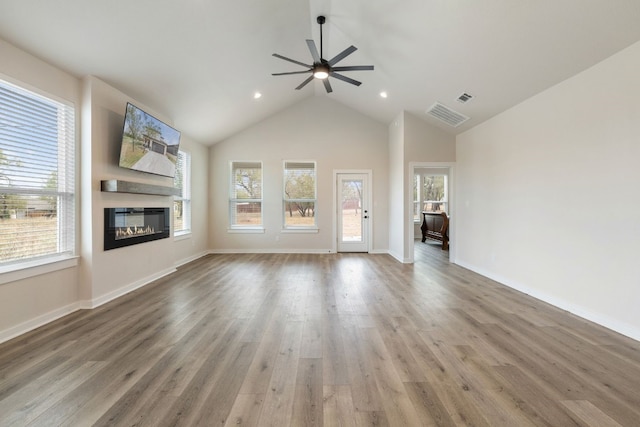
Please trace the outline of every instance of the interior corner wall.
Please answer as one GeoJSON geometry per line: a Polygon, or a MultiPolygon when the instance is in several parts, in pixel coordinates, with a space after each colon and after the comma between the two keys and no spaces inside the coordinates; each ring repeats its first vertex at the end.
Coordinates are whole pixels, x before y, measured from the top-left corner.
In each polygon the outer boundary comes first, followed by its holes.
{"type": "MultiPolygon", "coordinates": [[[[57,318],[77,309],[78,293],[78,282],[77,267],[72,267],[20,280],[0,284],[0,342],[57,318]]],[[[80,82],[77,78],[40,60],[33,56],[0,39],[0,78],[36,91],[73,103],[76,109],[76,130],[79,135],[81,92],[80,82]]]]}
{"type": "Polygon", "coordinates": [[[640,97],[640,42],[457,137],[457,263],[512,287],[636,339],[640,339],[640,273],[637,256],[640,252],[640,204],[638,197],[640,146],[640,107],[637,101],[640,97]]]}
{"type": "Polygon", "coordinates": [[[404,208],[405,202],[405,166],[404,121],[405,115],[402,111],[390,124],[388,128],[389,190],[389,254],[401,262],[406,262],[408,259],[404,250],[405,222],[405,212],[404,208]]]}
{"type": "Polygon", "coordinates": [[[373,194],[371,218],[373,222],[371,252],[386,252],[388,248],[388,167],[387,134],[385,126],[343,105],[324,97],[314,96],[278,113],[230,138],[210,147],[210,248],[215,252],[300,252],[319,253],[332,251],[335,246],[336,237],[333,231],[333,212],[335,184],[333,180],[333,171],[347,169],[372,170],[373,194]],[[318,233],[282,233],[283,167],[285,160],[317,161],[317,217],[318,233]],[[229,233],[229,210],[230,168],[231,161],[261,161],[263,166],[263,210],[264,234],[229,233]]]}

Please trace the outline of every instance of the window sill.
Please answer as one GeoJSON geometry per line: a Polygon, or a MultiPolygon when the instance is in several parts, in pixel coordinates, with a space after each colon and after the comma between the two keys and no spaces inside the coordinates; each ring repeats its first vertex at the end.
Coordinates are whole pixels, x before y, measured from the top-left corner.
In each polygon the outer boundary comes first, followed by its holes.
{"type": "Polygon", "coordinates": [[[231,228],[227,230],[228,233],[245,234],[261,234],[265,233],[265,229],[261,227],[247,227],[245,228],[231,228]]]}
{"type": "Polygon", "coordinates": [[[293,234],[297,234],[295,233],[302,234],[316,234],[320,231],[319,230],[318,228],[286,228],[281,230],[281,233],[286,234],[290,233],[293,234]]]}
{"type": "Polygon", "coordinates": [[[62,256],[50,257],[34,261],[23,262],[0,267],[0,284],[4,284],[52,272],[77,266],[79,257],[66,255],[68,256],[62,256]]]}
{"type": "Polygon", "coordinates": [[[174,236],[174,241],[178,241],[187,239],[191,238],[192,232],[191,234],[191,230],[185,230],[183,231],[175,232],[174,236]]]}

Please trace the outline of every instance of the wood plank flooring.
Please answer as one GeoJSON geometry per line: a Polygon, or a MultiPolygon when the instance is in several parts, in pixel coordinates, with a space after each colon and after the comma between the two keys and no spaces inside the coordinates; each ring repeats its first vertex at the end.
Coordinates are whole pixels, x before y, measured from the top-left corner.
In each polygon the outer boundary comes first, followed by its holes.
{"type": "Polygon", "coordinates": [[[257,254],[208,256],[182,267],[175,273],[97,309],[78,312],[0,345],[0,426],[79,426],[369,426],[640,426],[640,343],[552,307],[450,263],[437,244],[416,242],[416,264],[404,265],[385,255],[347,254],[257,254]]]}

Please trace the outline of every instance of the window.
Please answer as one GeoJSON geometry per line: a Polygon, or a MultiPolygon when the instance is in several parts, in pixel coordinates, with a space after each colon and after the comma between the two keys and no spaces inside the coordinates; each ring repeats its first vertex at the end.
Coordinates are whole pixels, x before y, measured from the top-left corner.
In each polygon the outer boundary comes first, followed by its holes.
{"type": "Polygon", "coordinates": [[[283,200],[284,216],[284,229],[307,228],[316,228],[316,167],[315,162],[299,162],[287,161],[284,165],[284,196],[283,200]]]}
{"type": "Polygon", "coordinates": [[[230,212],[229,216],[231,228],[262,228],[262,166],[261,162],[231,162],[231,178],[230,199],[229,206],[230,212]]]}
{"type": "Polygon", "coordinates": [[[174,236],[184,235],[191,232],[191,157],[190,153],[179,150],[176,167],[176,173],[174,179],[174,187],[182,190],[182,195],[174,197],[173,211],[174,215],[174,236]]]}
{"type": "Polygon", "coordinates": [[[447,175],[415,174],[413,191],[414,203],[414,221],[421,222],[422,220],[421,212],[448,212],[448,190],[447,175]]]}
{"type": "Polygon", "coordinates": [[[23,89],[0,80],[0,267],[42,260],[56,256],[73,255],[75,250],[75,179],[74,162],[75,140],[74,107],[23,89]]]}

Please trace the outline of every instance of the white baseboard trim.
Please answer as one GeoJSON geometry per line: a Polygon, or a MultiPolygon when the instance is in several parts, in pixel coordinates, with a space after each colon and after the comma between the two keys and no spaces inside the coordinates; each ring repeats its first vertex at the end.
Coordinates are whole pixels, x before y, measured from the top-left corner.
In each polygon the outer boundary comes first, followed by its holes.
{"type": "Polygon", "coordinates": [[[170,268],[146,277],[133,283],[120,288],[99,297],[88,300],[81,300],[60,308],[56,309],[14,326],[0,332],[0,344],[65,316],[81,309],[94,309],[117,298],[135,290],[176,271],[176,268],[170,268]]]}
{"type": "Polygon", "coordinates": [[[408,258],[405,258],[402,256],[393,252],[389,251],[387,253],[399,262],[405,264],[413,262],[408,258]]]}
{"type": "Polygon", "coordinates": [[[390,254],[388,250],[378,249],[374,249],[369,252],[369,254],[384,254],[388,255],[390,254]]]}
{"type": "Polygon", "coordinates": [[[640,330],[630,325],[611,318],[603,314],[594,312],[584,307],[576,305],[563,299],[540,291],[529,287],[523,284],[514,282],[504,277],[494,274],[472,265],[462,262],[457,261],[456,264],[504,285],[544,302],[582,318],[638,341],[640,341],[640,330]]]}
{"type": "Polygon", "coordinates": [[[126,294],[142,287],[150,283],[176,271],[176,268],[170,268],[151,275],[115,290],[93,299],[80,302],[81,308],[88,309],[94,309],[115,299],[126,294]]]}
{"type": "Polygon", "coordinates": [[[75,302],[68,305],[51,311],[24,322],[23,322],[0,332],[0,343],[2,343],[33,330],[81,309],[81,305],[80,302],[75,302]]]}
{"type": "Polygon", "coordinates": [[[181,260],[176,262],[175,267],[178,268],[189,263],[209,254],[209,252],[207,251],[203,251],[203,252],[181,260]]]}
{"type": "Polygon", "coordinates": [[[336,253],[331,249],[276,249],[272,248],[266,249],[258,249],[253,248],[249,249],[213,249],[209,250],[208,254],[290,254],[294,253],[307,254],[321,254],[336,253]]]}

